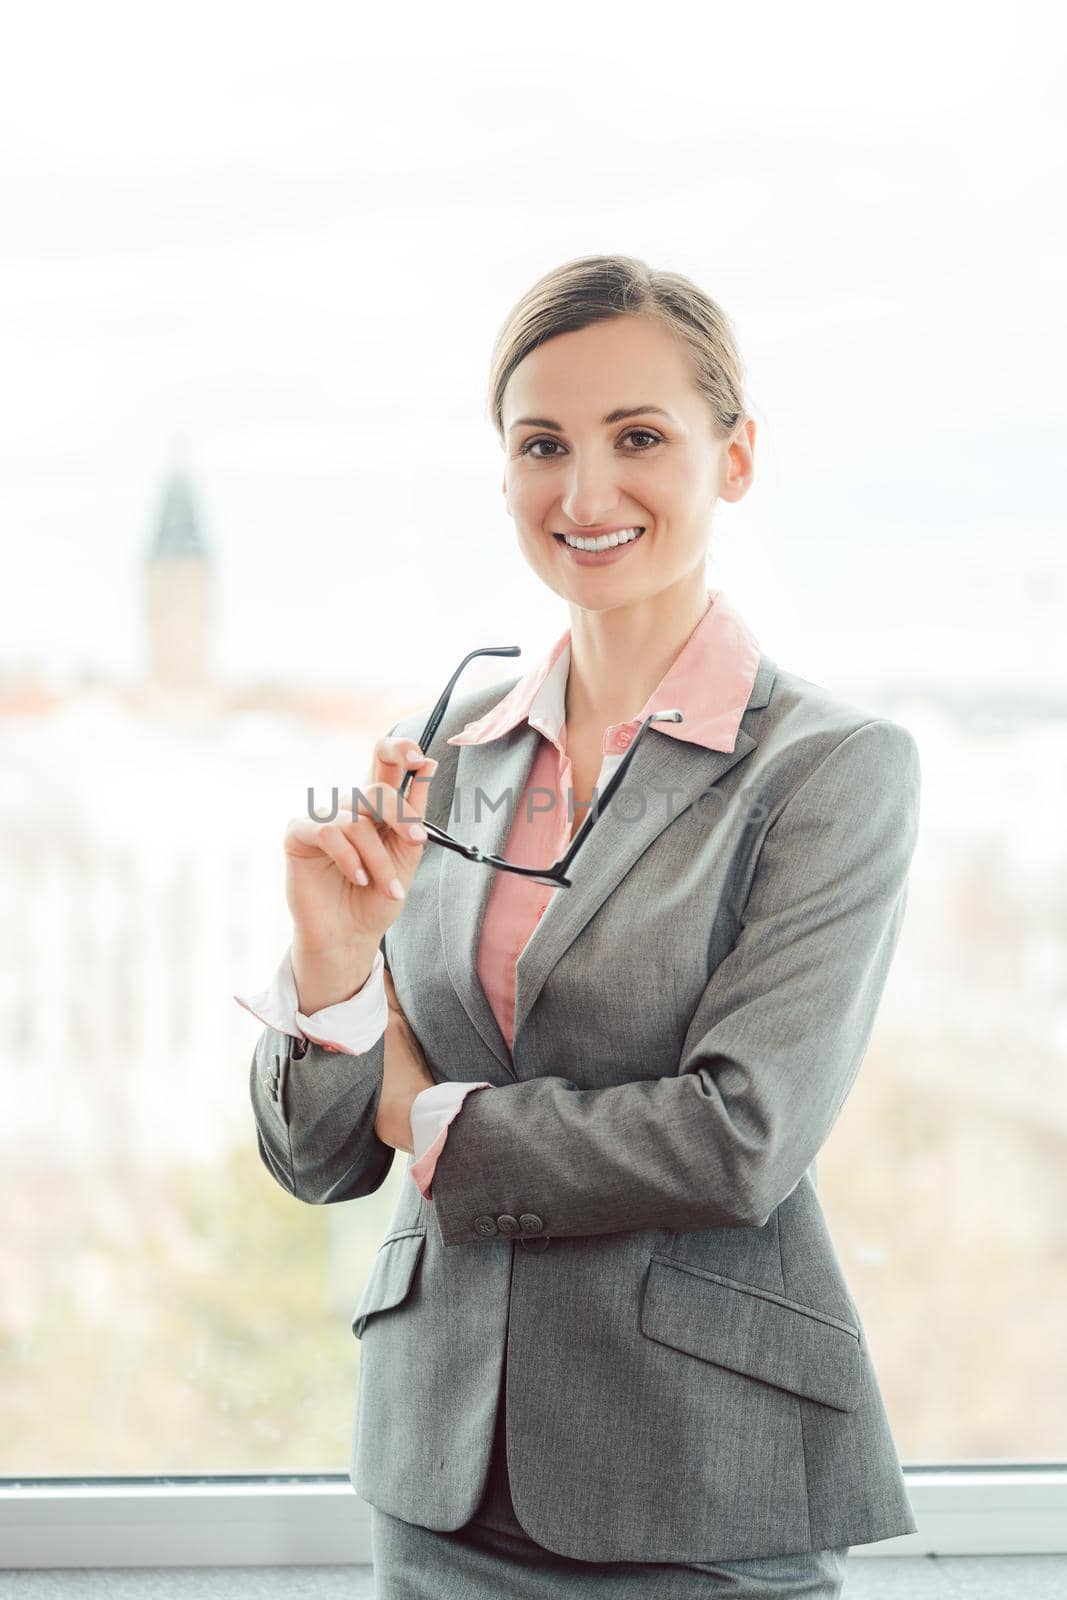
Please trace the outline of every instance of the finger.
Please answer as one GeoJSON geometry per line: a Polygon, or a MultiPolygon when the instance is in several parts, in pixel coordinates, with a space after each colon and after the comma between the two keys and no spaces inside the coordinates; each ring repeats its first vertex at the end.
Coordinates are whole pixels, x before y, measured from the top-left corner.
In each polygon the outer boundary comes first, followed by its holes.
{"type": "MultiPolygon", "coordinates": [[[[403,898],[394,893],[390,886],[398,877],[398,867],[397,858],[377,829],[373,820],[362,815],[358,820],[340,820],[338,825],[351,845],[358,854],[375,887],[391,899],[403,898]]],[[[418,849],[416,845],[408,843],[406,849],[418,849]]]]}
{"type": "Polygon", "coordinates": [[[287,854],[304,859],[328,856],[329,852],[323,849],[321,837],[323,824],[305,816],[298,816],[289,819],[284,838],[284,848],[287,854]]]}
{"type": "MultiPolygon", "coordinates": [[[[347,878],[361,888],[373,887],[390,899],[404,899],[405,895],[394,893],[393,882],[399,883],[397,854],[390,850],[371,819],[362,815],[353,821],[350,804],[339,803],[337,818],[331,822],[317,822],[307,816],[291,818],[283,843],[287,854],[307,859],[329,860],[347,878]]],[[[405,850],[416,850],[421,847],[408,843],[405,850]]]]}
{"type": "Polygon", "coordinates": [[[320,846],[345,876],[361,888],[369,887],[371,881],[362,861],[360,853],[355,849],[342,825],[335,824],[322,826],[319,838],[320,846]]]}
{"type": "Polygon", "coordinates": [[[384,782],[398,788],[408,770],[428,771],[436,770],[437,763],[424,755],[416,740],[394,736],[384,736],[376,742],[372,756],[372,782],[384,782]]]}
{"type": "MultiPolygon", "coordinates": [[[[351,822],[347,823],[342,819],[330,824],[316,822],[305,816],[290,819],[284,841],[284,849],[291,857],[332,863],[343,876],[361,888],[368,888],[372,881],[364,861],[366,850],[361,850],[359,838],[350,834],[351,822]]],[[[379,843],[378,847],[389,871],[377,874],[377,882],[383,893],[388,893],[387,884],[395,874],[395,868],[379,843]]]]}
{"type": "Polygon", "coordinates": [[[424,838],[412,835],[412,827],[421,827],[426,805],[425,784],[421,785],[414,798],[400,795],[397,789],[383,782],[368,787],[354,795],[357,801],[358,811],[357,821],[368,820],[378,827],[386,827],[402,850],[400,860],[407,862],[407,852],[418,852],[426,842],[424,838]]]}

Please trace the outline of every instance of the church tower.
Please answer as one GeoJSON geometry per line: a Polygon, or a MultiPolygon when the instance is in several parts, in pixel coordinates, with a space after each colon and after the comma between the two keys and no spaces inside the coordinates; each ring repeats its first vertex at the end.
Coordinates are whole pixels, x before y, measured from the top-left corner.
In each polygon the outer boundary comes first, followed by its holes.
{"type": "Polygon", "coordinates": [[[213,629],[212,574],[188,474],[181,467],[174,470],[164,488],[157,519],[146,560],[150,679],[153,685],[170,690],[194,690],[206,687],[211,676],[211,642],[213,629]]]}

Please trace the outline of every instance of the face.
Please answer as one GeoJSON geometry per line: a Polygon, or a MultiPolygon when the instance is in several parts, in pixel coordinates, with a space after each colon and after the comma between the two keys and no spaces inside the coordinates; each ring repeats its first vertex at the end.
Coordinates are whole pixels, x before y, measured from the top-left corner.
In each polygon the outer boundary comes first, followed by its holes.
{"type": "Polygon", "coordinates": [[[671,332],[653,318],[626,315],[552,338],[525,358],[510,377],[503,401],[506,459],[503,490],[525,560],[547,586],[570,603],[604,610],[650,597],[704,567],[716,500],[740,500],[751,482],[755,422],[748,418],[732,442],[716,437],[710,405],[695,387],[690,355],[671,332]],[[604,556],[577,554],[560,536],[643,528],[637,540],[619,543],[604,556]]]}

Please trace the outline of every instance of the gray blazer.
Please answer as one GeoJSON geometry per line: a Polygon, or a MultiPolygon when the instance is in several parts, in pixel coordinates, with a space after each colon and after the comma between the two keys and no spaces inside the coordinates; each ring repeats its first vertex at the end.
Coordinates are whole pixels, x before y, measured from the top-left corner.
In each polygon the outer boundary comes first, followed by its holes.
{"type": "MultiPolygon", "coordinates": [[[[732,752],[721,753],[649,730],[617,795],[605,809],[518,961],[514,1055],[510,1054],[476,975],[476,947],[494,871],[430,844],[383,949],[398,995],[435,1078],[498,1085],[468,1097],[449,1130],[428,1202],[407,1177],[352,1322],[363,1344],[350,1477],[359,1495],[392,1515],[444,1532],[468,1522],[483,1496],[505,1355],[507,1454],[515,1512],[532,1538],[565,1556],[592,1561],[742,1560],[863,1544],[917,1531],[868,1346],[817,1196],[815,1163],[861,1066],[902,922],[921,802],[917,744],[904,726],[859,710],[763,657],[732,752]]],[[[373,1132],[385,1041],[358,1055],[333,1053],[267,1028],[256,1045],[250,1083],[260,1155],[277,1183],[316,1206],[359,1198],[381,1186],[395,1155],[373,1132]]],[[[460,839],[501,853],[541,735],[524,723],[487,745],[449,746],[446,740],[502,697],[517,679],[455,699],[430,747],[438,762],[426,813],[460,839]]],[[[390,731],[419,739],[428,707],[390,731]]]]}

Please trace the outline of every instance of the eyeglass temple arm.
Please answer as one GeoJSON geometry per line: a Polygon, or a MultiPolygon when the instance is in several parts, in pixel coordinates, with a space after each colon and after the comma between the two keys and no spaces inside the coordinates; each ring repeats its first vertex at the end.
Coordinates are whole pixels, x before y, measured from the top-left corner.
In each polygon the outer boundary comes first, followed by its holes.
{"type": "MultiPolygon", "coordinates": [[[[460,662],[439,698],[426,724],[419,742],[419,747],[425,754],[441,722],[458,679],[469,662],[477,657],[487,655],[513,657],[521,655],[521,647],[516,645],[505,647],[484,647],[472,651],[460,662]]],[[[404,797],[415,773],[410,771],[405,774],[398,792],[404,797]]]]}
{"type": "Polygon", "coordinates": [[[472,651],[463,659],[451,677],[434,708],[424,730],[420,745],[424,753],[437,730],[443,717],[452,693],[461,674],[469,662],[479,656],[488,655],[513,657],[521,654],[521,647],[517,646],[507,647],[486,647],[472,651]]]}
{"type": "Polygon", "coordinates": [[[650,723],[657,721],[685,722],[681,710],[673,709],[651,714],[643,720],[628,750],[607,784],[603,793],[589,809],[585,821],[574,837],[567,851],[556,866],[556,871],[564,875],[591,828],[620,785],[627,769],[650,723]]]}

